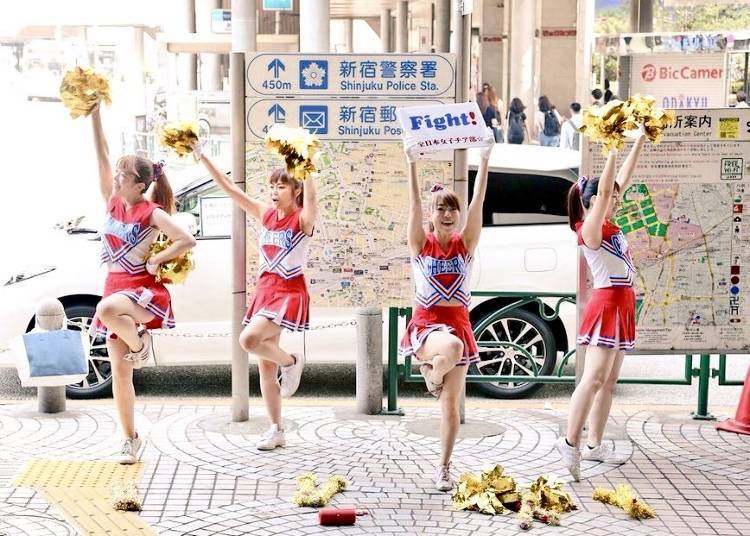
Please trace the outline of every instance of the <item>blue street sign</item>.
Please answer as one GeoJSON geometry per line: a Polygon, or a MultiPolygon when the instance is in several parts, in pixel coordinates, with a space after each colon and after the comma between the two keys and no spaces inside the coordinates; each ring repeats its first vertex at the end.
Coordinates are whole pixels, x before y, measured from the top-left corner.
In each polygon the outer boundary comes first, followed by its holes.
{"type": "Polygon", "coordinates": [[[276,123],[284,123],[286,114],[285,110],[279,104],[274,104],[269,110],[268,115],[273,117],[273,121],[276,123]]]}
{"type": "Polygon", "coordinates": [[[300,125],[301,127],[309,130],[313,134],[324,135],[328,133],[328,106],[314,105],[300,105],[299,109],[300,125]]]}
{"type": "Polygon", "coordinates": [[[428,97],[441,100],[455,98],[455,56],[450,54],[379,54],[375,55],[337,54],[260,53],[246,56],[246,95],[275,97],[298,96],[308,98],[358,96],[407,98],[428,97]]]}
{"type": "Polygon", "coordinates": [[[278,58],[274,58],[268,65],[268,69],[269,71],[273,70],[273,74],[274,78],[279,78],[280,71],[285,71],[285,66],[283,62],[278,58]]]}

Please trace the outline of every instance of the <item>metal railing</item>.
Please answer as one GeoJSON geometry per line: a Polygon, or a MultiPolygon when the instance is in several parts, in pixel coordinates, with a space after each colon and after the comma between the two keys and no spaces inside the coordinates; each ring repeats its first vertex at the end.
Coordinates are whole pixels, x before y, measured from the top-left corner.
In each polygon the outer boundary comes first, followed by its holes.
{"type": "MultiPolygon", "coordinates": [[[[719,385],[742,385],[743,381],[730,381],[726,379],[726,354],[719,354],[719,369],[711,369],[710,364],[711,354],[700,354],[699,368],[693,368],[693,354],[685,355],[682,377],[662,378],[620,377],[617,383],[626,384],[672,385],[692,385],[694,378],[698,378],[698,399],[696,411],[692,413],[695,419],[714,419],[708,411],[708,396],[711,377],[719,377],[719,385]]],[[[576,295],[572,293],[543,293],[474,291],[472,297],[483,297],[502,298],[511,301],[483,319],[473,328],[475,336],[499,319],[516,309],[525,308],[532,304],[538,305],[540,318],[547,322],[553,322],[559,319],[560,307],[565,303],[576,304],[576,295]]],[[[412,308],[393,308],[389,309],[388,327],[389,345],[387,381],[387,408],[383,413],[398,415],[403,414],[398,407],[398,382],[400,378],[407,382],[422,382],[424,377],[412,372],[412,359],[405,356],[403,364],[399,364],[399,319],[404,316],[408,325],[412,312],[412,308]]],[[[470,383],[503,382],[553,384],[564,384],[575,383],[576,379],[575,375],[563,375],[564,369],[576,349],[570,349],[564,353],[553,375],[541,375],[535,359],[526,348],[508,341],[476,341],[480,349],[497,347],[510,348],[526,357],[533,375],[485,375],[467,374],[466,381],[470,383]]]]}

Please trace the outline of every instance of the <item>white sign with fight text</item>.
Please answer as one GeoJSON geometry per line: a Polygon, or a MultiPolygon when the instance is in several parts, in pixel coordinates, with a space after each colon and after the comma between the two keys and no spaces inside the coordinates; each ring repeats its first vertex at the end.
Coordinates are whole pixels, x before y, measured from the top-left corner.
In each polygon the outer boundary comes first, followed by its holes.
{"type": "Polygon", "coordinates": [[[396,109],[396,115],[403,131],[403,137],[408,146],[413,143],[419,147],[419,152],[424,154],[447,150],[484,146],[484,140],[489,134],[482,115],[476,102],[424,106],[404,107],[396,109]]]}

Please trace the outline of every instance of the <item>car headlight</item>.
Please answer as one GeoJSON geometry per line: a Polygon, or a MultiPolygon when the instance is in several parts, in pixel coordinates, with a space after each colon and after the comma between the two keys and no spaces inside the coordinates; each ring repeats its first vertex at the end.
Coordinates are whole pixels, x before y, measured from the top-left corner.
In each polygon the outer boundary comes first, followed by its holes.
{"type": "Polygon", "coordinates": [[[12,274],[8,280],[4,284],[4,286],[12,285],[50,272],[56,270],[55,266],[48,265],[48,266],[26,268],[12,274]]]}

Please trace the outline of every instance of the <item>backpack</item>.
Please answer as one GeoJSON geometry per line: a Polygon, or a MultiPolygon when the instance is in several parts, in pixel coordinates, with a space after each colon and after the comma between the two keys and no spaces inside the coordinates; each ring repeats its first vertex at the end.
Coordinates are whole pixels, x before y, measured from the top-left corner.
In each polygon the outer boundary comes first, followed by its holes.
{"type": "Polygon", "coordinates": [[[544,135],[549,137],[556,136],[560,135],[561,129],[560,123],[555,114],[553,110],[548,110],[544,115],[544,127],[543,131],[544,135]]]}
{"type": "Polygon", "coordinates": [[[509,112],[508,117],[508,142],[518,144],[523,143],[524,135],[523,120],[521,114],[513,112],[509,112]]]}

